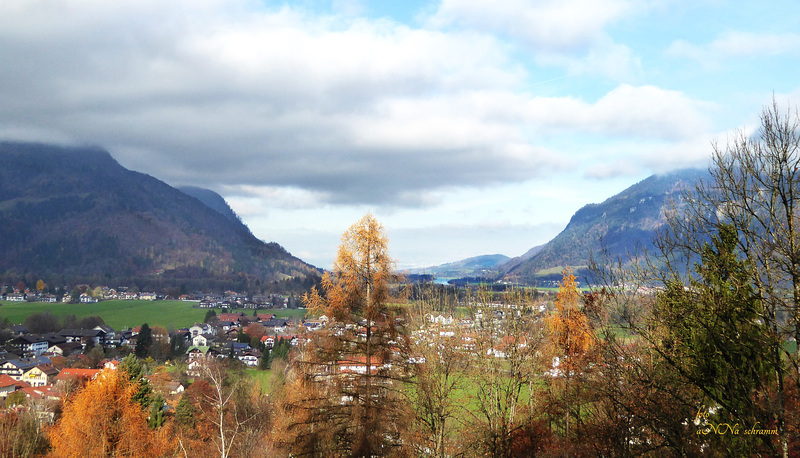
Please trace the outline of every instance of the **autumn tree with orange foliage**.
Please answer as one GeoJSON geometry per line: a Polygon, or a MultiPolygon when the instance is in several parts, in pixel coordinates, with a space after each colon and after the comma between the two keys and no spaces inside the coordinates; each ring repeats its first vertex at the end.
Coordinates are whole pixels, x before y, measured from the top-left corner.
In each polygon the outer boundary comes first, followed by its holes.
{"type": "Polygon", "coordinates": [[[555,312],[547,319],[553,362],[549,390],[551,418],[558,419],[563,413],[563,435],[567,452],[571,448],[573,431],[572,419],[579,423],[581,419],[581,406],[584,400],[581,380],[586,377],[592,361],[595,340],[586,316],[580,307],[583,301],[575,276],[570,269],[565,268],[555,302],[555,312]]]}
{"type": "Polygon", "coordinates": [[[61,418],[50,432],[49,436],[52,446],[51,456],[64,457],[120,456],[139,457],[149,457],[172,456],[175,450],[175,444],[168,426],[155,431],[148,427],[146,414],[139,405],[132,399],[137,387],[117,371],[111,370],[104,370],[92,381],[65,402],[61,418]]]}
{"type": "Polygon", "coordinates": [[[344,233],[332,273],[325,273],[321,285],[322,291],[314,290],[303,298],[312,313],[325,315],[330,319],[327,328],[319,333],[293,358],[286,403],[288,423],[286,428],[292,454],[296,456],[389,456],[399,449],[401,433],[406,430],[410,417],[408,401],[401,384],[410,376],[407,368],[409,341],[400,309],[391,293],[391,284],[394,280],[393,263],[387,252],[388,239],[382,226],[371,214],[367,214],[344,233]]]}
{"type": "Polygon", "coordinates": [[[560,356],[559,369],[563,372],[580,370],[584,363],[583,358],[590,350],[593,340],[586,316],[579,308],[581,301],[581,294],[578,288],[575,275],[568,269],[564,271],[555,302],[556,309],[555,314],[551,315],[548,322],[555,354],[560,356]]]}

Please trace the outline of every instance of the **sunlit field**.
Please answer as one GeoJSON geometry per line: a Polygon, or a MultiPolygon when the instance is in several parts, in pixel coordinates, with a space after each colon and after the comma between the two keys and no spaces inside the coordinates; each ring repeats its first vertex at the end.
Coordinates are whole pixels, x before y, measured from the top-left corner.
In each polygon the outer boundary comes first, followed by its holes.
{"type": "MultiPolygon", "coordinates": [[[[70,315],[74,315],[78,318],[97,315],[101,317],[106,324],[117,330],[129,329],[147,323],[151,326],[158,324],[166,328],[180,328],[190,326],[196,322],[202,322],[208,310],[199,308],[196,302],[177,301],[173,300],[153,301],[131,300],[110,300],[87,304],[36,303],[0,301],[0,318],[6,318],[12,323],[22,323],[26,317],[35,313],[49,311],[60,318],[70,315]]],[[[303,318],[307,310],[299,309],[262,309],[258,312],[272,313],[279,317],[303,318]]],[[[251,316],[254,309],[240,309],[235,311],[241,311],[251,316]]],[[[214,309],[217,314],[222,313],[221,309],[214,309]]]]}

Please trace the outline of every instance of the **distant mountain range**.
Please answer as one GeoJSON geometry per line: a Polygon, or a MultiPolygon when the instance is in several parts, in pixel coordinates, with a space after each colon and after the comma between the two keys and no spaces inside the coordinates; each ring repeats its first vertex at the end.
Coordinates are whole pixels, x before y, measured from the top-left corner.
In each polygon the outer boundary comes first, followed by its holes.
{"type": "Polygon", "coordinates": [[[597,260],[603,251],[613,258],[619,257],[623,258],[641,248],[653,249],[652,242],[657,230],[665,225],[664,211],[670,199],[679,198],[681,191],[692,186],[700,179],[708,176],[707,170],[686,169],[663,175],[654,175],[632,186],[601,203],[586,205],[575,213],[564,230],[544,246],[536,247],[524,255],[501,266],[502,279],[527,283],[536,283],[538,279],[556,276],[560,278],[560,270],[566,266],[578,269],[587,267],[593,254],[597,260]]]}
{"type": "Polygon", "coordinates": [[[492,255],[484,255],[473,257],[459,261],[423,268],[408,269],[403,273],[421,275],[425,274],[440,278],[479,277],[488,277],[497,275],[498,271],[498,267],[508,262],[511,258],[501,254],[496,254],[492,255]]]}
{"type": "MultiPolygon", "coordinates": [[[[219,194],[196,186],[176,189],[148,175],[125,169],[101,148],[69,147],[0,141],[0,282],[24,278],[35,283],[38,278],[61,285],[83,282],[94,284],[135,284],[152,289],[170,287],[219,289],[225,287],[255,292],[275,288],[278,281],[284,287],[303,289],[318,279],[322,271],[298,259],[277,244],[259,241],[219,194]]],[[[577,211],[563,231],[547,244],[535,247],[513,259],[500,254],[479,256],[423,269],[411,269],[406,273],[432,275],[440,278],[481,277],[533,284],[545,279],[556,279],[565,265],[580,270],[604,250],[612,256],[625,256],[640,247],[651,248],[655,232],[665,224],[663,212],[669,200],[707,174],[705,170],[685,170],[664,175],[653,175],[601,203],[587,205],[577,211]]]]}
{"type": "Polygon", "coordinates": [[[681,191],[694,185],[699,179],[708,177],[708,171],[697,169],[686,169],[667,174],[651,176],[601,203],[586,205],[575,213],[564,230],[548,243],[531,248],[523,255],[510,259],[502,255],[487,255],[427,268],[409,270],[415,274],[428,274],[437,277],[477,277],[529,284],[551,283],[561,278],[563,268],[568,266],[585,278],[592,255],[599,260],[603,251],[612,258],[622,257],[622,259],[642,248],[652,250],[654,237],[659,229],[665,225],[664,211],[671,198],[679,198],[681,191]]]}
{"type": "Polygon", "coordinates": [[[293,256],[279,245],[258,240],[218,194],[202,188],[176,189],[148,175],[125,169],[101,148],[65,147],[30,143],[0,142],[0,281],[29,276],[64,285],[81,281],[94,284],[118,284],[133,283],[155,288],[176,285],[192,289],[209,288],[271,289],[274,282],[302,284],[315,281],[322,271],[293,256]]]}

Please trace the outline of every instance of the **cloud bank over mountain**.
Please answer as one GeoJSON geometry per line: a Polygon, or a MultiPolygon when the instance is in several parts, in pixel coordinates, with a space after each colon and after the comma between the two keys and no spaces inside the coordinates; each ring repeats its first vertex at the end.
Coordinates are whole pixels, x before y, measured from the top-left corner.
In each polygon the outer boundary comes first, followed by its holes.
{"type": "MultiPolygon", "coordinates": [[[[368,207],[387,222],[426,209],[442,215],[469,193],[492,194],[510,225],[564,222],[580,204],[545,204],[537,218],[517,216],[519,206],[555,176],[588,197],[604,197],[653,172],[704,164],[710,138],[747,123],[772,91],[790,98],[799,88],[789,78],[785,56],[798,54],[798,41],[787,20],[778,20],[754,7],[708,27],[723,7],[714,3],[603,1],[490,2],[478,0],[415,1],[393,6],[354,1],[304,1],[291,4],[246,0],[149,0],[33,2],[14,0],[0,4],[0,51],[5,59],[0,79],[0,138],[102,145],[127,167],[148,173],[175,185],[205,186],[223,193],[253,228],[311,219],[289,211],[316,209],[341,215],[322,223],[324,212],[315,219],[337,234],[368,207]],[[742,64],[735,59],[758,61],[769,75],[751,69],[733,76],[742,64]],[[514,198],[500,192],[515,184],[514,198]]],[[[497,218],[487,210],[476,210],[469,220],[477,226],[497,218]]],[[[423,217],[413,227],[428,227],[423,217]]]]}

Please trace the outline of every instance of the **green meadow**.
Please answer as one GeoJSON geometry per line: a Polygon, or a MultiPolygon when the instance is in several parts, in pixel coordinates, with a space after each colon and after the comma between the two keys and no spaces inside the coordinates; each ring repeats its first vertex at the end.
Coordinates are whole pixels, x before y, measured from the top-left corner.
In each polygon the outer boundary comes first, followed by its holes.
{"type": "MultiPolygon", "coordinates": [[[[35,313],[49,311],[60,318],[70,315],[74,315],[79,318],[96,315],[101,317],[106,324],[117,330],[129,329],[147,322],[150,326],[160,325],[168,329],[187,327],[197,322],[202,322],[208,310],[199,308],[196,302],[190,302],[170,300],[156,301],[126,300],[109,300],[88,304],[36,303],[0,301],[0,318],[6,318],[12,323],[22,323],[26,317],[35,313]]],[[[301,318],[305,316],[306,310],[264,309],[258,311],[264,313],[272,313],[279,317],[301,318]]],[[[253,314],[253,309],[240,309],[232,311],[241,311],[249,315],[253,314]]],[[[215,309],[217,314],[222,313],[221,309],[215,309]]]]}

